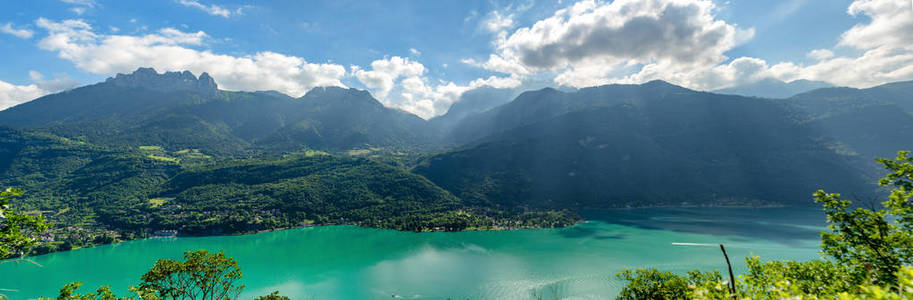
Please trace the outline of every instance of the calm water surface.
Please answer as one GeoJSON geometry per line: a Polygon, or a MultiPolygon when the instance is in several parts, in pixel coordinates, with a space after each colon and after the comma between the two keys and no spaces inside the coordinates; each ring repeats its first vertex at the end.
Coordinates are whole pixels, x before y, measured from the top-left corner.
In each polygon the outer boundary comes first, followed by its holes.
{"type": "Polygon", "coordinates": [[[278,290],[294,299],[529,299],[535,292],[547,299],[604,299],[614,297],[622,285],[613,276],[623,268],[652,267],[681,272],[693,269],[712,270],[726,267],[717,246],[681,246],[672,243],[724,243],[737,271],[744,271],[744,257],[752,253],[766,259],[791,259],[804,260],[818,258],[818,232],[824,230],[821,210],[789,208],[761,209],[703,208],[652,208],[584,213],[588,222],[567,228],[488,232],[416,233],[342,226],[306,228],[239,236],[149,239],[33,257],[42,267],[22,262],[0,263],[0,288],[14,291],[0,291],[13,299],[31,299],[40,296],[56,296],[56,291],[67,282],[81,280],[87,292],[105,283],[122,294],[127,286],[137,284],[140,276],[159,258],[179,259],[184,251],[200,249],[223,250],[238,261],[243,273],[242,283],[247,286],[241,300],[278,290]]]}

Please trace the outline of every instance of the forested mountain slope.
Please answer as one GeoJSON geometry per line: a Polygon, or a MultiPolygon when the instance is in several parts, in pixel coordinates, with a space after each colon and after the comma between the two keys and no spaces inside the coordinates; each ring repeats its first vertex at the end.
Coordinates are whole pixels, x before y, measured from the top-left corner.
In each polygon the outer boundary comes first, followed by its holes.
{"type": "Polygon", "coordinates": [[[860,157],[839,152],[841,143],[804,121],[806,117],[795,108],[781,101],[697,92],[661,82],[653,82],[642,85],[610,85],[566,93],[548,89],[524,94],[511,103],[480,115],[463,129],[467,139],[472,132],[491,134],[462,149],[432,157],[413,170],[464,199],[508,205],[593,208],[654,205],[711,204],[722,205],[809,204],[807,196],[819,188],[833,187],[867,196],[875,192],[873,181],[860,157]]]}
{"type": "Polygon", "coordinates": [[[830,88],[820,89],[800,94],[782,101],[796,107],[806,115],[806,122],[824,133],[842,142],[847,147],[846,151],[855,152],[875,167],[874,159],[881,157],[893,157],[897,149],[913,149],[913,81],[886,84],[866,89],[842,88],[830,88]]]}
{"type": "Polygon", "coordinates": [[[208,154],[242,156],[261,151],[296,151],[304,148],[337,151],[370,147],[415,148],[433,146],[434,130],[417,116],[385,107],[366,92],[335,87],[317,88],[298,99],[272,92],[231,92],[218,90],[212,79],[205,73],[198,78],[188,72],[158,74],[154,70],[142,68],[129,75],[121,74],[105,82],[43,97],[0,112],[0,125],[41,130],[70,138],[111,147],[159,145],[169,150],[199,149],[208,154]]]}

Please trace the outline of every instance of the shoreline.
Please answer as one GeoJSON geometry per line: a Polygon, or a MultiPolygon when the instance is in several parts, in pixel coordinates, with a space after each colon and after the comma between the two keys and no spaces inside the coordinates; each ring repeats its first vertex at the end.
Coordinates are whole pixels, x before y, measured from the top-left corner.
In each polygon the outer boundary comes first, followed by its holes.
{"type": "MultiPolygon", "coordinates": [[[[108,245],[114,245],[125,242],[135,241],[149,239],[172,238],[190,238],[251,235],[270,232],[288,230],[318,227],[337,226],[353,226],[368,229],[391,230],[401,232],[410,232],[418,234],[427,233],[453,233],[475,231],[504,231],[538,229],[549,229],[566,228],[592,221],[582,217],[571,225],[556,227],[501,227],[482,229],[484,228],[476,228],[453,231],[422,231],[420,232],[379,227],[363,226],[355,224],[326,224],[271,228],[248,232],[241,232],[226,234],[202,235],[151,236],[123,240],[119,240],[111,243],[101,244],[60,251],[56,251],[42,254],[7,258],[0,260],[0,263],[5,263],[17,260],[26,260],[32,257],[38,257],[55,253],[66,252],[108,245]]],[[[631,210],[665,208],[714,208],[737,209],[767,209],[791,207],[800,207],[795,206],[776,204],[770,205],[667,205],[624,207],[592,209],[581,209],[577,213],[588,211],[608,211],[631,210]]]]}

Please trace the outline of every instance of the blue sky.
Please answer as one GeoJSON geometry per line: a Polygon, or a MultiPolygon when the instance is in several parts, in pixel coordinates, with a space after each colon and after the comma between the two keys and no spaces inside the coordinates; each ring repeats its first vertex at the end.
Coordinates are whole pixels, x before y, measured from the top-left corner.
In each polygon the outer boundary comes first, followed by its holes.
{"type": "Polygon", "coordinates": [[[722,1],[700,0],[534,1],[231,1],[193,0],[129,1],[87,0],[38,0],[34,1],[7,1],[0,5],[0,56],[5,58],[0,69],[0,109],[44,94],[99,81],[115,74],[150,65],[160,71],[189,69],[195,73],[210,72],[222,88],[233,90],[277,90],[297,97],[316,85],[336,85],[367,89],[388,106],[404,109],[426,118],[443,113],[466,90],[478,87],[519,88],[532,81],[558,86],[579,87],[611,83],[637,83],[659,78],[691,88],[710,90],[746,83],[768,77],[784,80],[806,79],[827,81],[839,85],[862,87],[893,81],[913,79],[913,57],[913,10],[908,0],[845,0],[722,1]]]}

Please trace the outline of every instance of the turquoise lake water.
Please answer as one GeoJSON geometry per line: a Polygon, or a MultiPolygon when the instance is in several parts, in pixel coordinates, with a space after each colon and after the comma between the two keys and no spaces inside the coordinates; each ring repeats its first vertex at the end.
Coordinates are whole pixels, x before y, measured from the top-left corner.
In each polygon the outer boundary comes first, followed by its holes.
{"type": "Polygon", "coordinates": [[[480,232],[416,233],[345,226],[331,226],[295,229],[249,235],[190,238],[155,238],[51,254],[31,258],[41,266],[21,261],[0,263],[0,293],[12,299],[32,299],[41,296],[53,296],[67,282],[79,280],[85,284],[81,290],[90,291],[104,284],[123,294],[128,286],[138,284],[139,278],[159,258],[181,259],[183,251],[200,249],[223,250],[238,261],[243,273],[242,283],[247,286],[240,299],[248,299],[277,290],[293,299],[528,299],[534,294],[543,295],[545,299],[606,299],[615,296],[623,284],[614,277],[623,268],[653,267],[679,272],[695,269],[724,269],[726,264],[716,244],[724,243],[738,273],[744,271],[744,258],[752,253],[766,259],[790,259],[803,260],[819,258],[818,232],[824,230],[824,215],[819,209],[793,208],[741,209],[737,208],[651,208],[584,213],[587,222],[567,228],[480,232]],[[682,245],[678,243],[712,245],[708,246],[682,245]]]}

